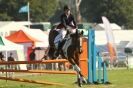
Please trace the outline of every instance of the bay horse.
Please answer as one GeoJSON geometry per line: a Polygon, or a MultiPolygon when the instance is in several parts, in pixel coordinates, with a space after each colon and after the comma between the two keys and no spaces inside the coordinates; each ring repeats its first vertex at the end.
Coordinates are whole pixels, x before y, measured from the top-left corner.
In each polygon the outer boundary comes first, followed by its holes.
{"type": "MultiPolygon", "coordinates": [[[[68,33],[64,40],[65,41],[61,44],[63,44],[61,49],[61,53],[60,54],[62,58],[67,59],[74,68],[74,69],[77,73],[77,80],[78,86],[79,86],[81,87],[83,83],[87,83],[86,79],[84,78],[81,72],[79,65],[79,59],[80,61],[79,57],[82,52],[81,43],[81,38],[83,34],[83,30],[82,32],[78,32],[78,30],[76,30],[76,33],[70,34],[72,33],[68,33]]],[[[54,42],[55,37],[59,34],[58,33],[56,30],[52,29],[51,28],[49,35],[49,47],[48,54],[49,58],[54,59],[55,59],[59,56],[55,56],[55,53],[57,49],[56,48],[54,42]]]]}

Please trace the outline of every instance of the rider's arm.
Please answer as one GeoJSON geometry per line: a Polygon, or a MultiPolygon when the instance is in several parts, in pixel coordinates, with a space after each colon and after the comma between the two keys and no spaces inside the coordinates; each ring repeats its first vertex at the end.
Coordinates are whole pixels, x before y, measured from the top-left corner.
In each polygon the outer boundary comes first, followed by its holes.
{"type": "Polygon", "coordinates": [[[68,24],[66,24],[64,15],[62,15],[61,18],[61,22],[65,27],[66,29],[67,25],[68,24]]]}
{"type": "Polygon", "coordinates": [[[76,22],[73,15],[72,14],[72,18],[75,28],[77,26],[76,22]]]}
{"type": "Polygon", "coordinates": [[[74,29],[77,28],[77,24],[76,23],[73,15],[71,13],[70,17],[71,23],[68,25],[74,29]]]}

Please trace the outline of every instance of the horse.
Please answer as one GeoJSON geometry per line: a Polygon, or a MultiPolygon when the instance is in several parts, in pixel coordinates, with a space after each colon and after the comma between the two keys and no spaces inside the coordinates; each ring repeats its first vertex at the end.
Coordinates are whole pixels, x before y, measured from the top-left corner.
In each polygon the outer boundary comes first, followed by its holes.
{"type": "MultiPolygon", "coordinates": [[[[86,79],[84,78],[81,72],[79,65],[79,59],[80,61],[79,57],[82,52],[81,42],[81,38],[83,35],[83,30],[82,32],[78,32],[78,30],[76,30],[76,33],[70,34],[72,33],[68,33],[65,38],[62,44],[62,48],[60,54],[62,58],[67,59],[74,68],[74,69],[77,73],[77,80],[78,86],[79,86],[81,87],[83,83],[87,83],[86,79]]],[[[53,59],[57,59],[55,58],[59,57],[54,55],[56,51],[57,50],[55,45],[54,43],[54,39],[58,34],[58,32],[56,30],[52,29],[51,29],[49,33],[49,47],[48,54],[49,58],[53,59]]]]}

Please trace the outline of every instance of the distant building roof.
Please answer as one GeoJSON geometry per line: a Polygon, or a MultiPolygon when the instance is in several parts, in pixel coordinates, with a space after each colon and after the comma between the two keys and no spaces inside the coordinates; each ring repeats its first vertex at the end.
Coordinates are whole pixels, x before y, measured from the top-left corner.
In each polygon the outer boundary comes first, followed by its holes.
{"type": "MultiPolygon", "coordinates": [[[[117,44],[125,45],[129,42],[127,41],[133,41],[133,35],[132,37],[133,31],[133,30],[115,30],[117,31],[113,31],[113,33],[116,45],[117,44]],[[121,41],[125,41],[126,42],[121,42],[121,41]]],[[[100,31],[95,31],[95,40],[96,44],[101,45],[106,44],[107,43],[106,34],[104,30],[100,31]]]]}
{"type": "Polygon", "coordinates": [[[7,25],[7,24],[14,23],[17,25],[21,25],[22,26],[32,24],[31,22],[25,21],[0,21],[0,28],[7,25]]]}
{"type": "MultiPolygon", "coordinates": [[[[111,26],[112,30],[121,30],[122,28],[118,25],[115,23],[111,23],[111,26]]],[[[100,24],[97,24],[94,28],[97,30],[104,30],[104,24],[102,23],[98,23],[100,24]]]]}
{"type": "Polygon", "coordinates": [[[10,21],[6,21],[2,22],[4,21],[0,21],[0,27],[2,27],[10,23],[12,22],[10,21]]]}

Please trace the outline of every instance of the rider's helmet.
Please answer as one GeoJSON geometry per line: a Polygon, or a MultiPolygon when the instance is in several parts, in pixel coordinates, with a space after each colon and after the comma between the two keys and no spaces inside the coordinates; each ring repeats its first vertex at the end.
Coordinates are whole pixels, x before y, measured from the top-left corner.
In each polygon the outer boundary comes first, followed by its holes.
{"type": "Polygon", "coordinates": [[[64,11],[69,10],[70,10],[70,7],[67,5],[64,6],[64,11]]]}

